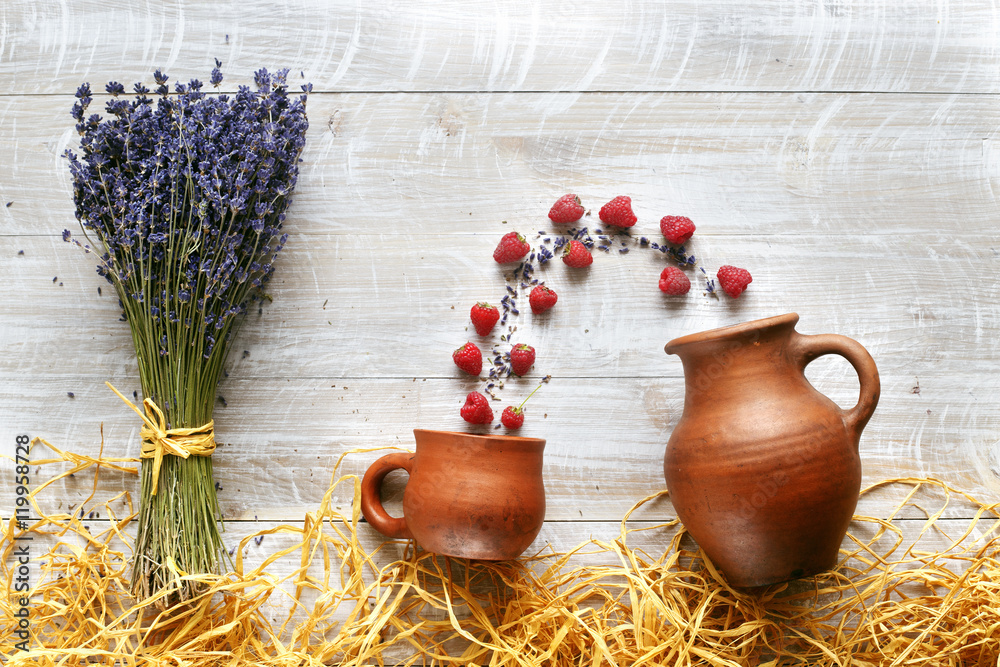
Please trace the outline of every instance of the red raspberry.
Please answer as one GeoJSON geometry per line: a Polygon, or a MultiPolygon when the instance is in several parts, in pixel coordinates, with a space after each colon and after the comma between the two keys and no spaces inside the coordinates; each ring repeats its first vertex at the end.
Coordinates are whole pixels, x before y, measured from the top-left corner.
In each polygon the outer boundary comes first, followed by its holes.
{"type": "Polygon", "coordinates": [[[514,346],[511,351],[510,355],[511,367],[512,372],[519,376],[525,375],[531,368],[535,360],[535,351],[533,347],[526,344],[522,343],[514,346]]]}
{"type": "Polygon", "coordinates": [[[684,243],[690,239],[696,229],[694,224],[689,218],[682,216],[664,216],[660,222],[660,229],[662,233],[670,243],[679,245],[684,243]]]}
{"type": "Polygon", "coordinates": [[[564,263],[569,266],[575,268],[580,268],[588,266],[593,263],[593,258],[591,254],[584,244],[577,240],[571,240],[568,246],[567,245],[562,258],[564,263]]]}
{"type": "Polygon", "coordinates": [[[467,396],[466,401],[460,411],[462,418],[469,423],[478,424],[488,424],[493,421],[494,415],[487,398],[482,394],[478,392],[470,392],[467,396]]]}
{"type": "Polygon", "coordinates": [[[516,232],[511,232],[504,235],[493,253],[493,257],[496,262],[502,264],[514,262],[519,260],[527,255],[530,250],[530,246],[525,240],[523,236],[516,232]]]}
{"type": "Polygon", "coordinates": [[[668,266],[661,273],[659,281],[659,289],[669,295],[681,295],[685,294],[689,291],[691,284],[689,279],[678,267],[668,266]]]}
{"type": "Polygon", "coordinates": [[[520,428],[523,424],[524,420],[524,414],[522,408],[511,406],[507,406],[503,411],[501,417],[501,423],[507,428],[513,430],[520,428]]]}
{"type": "Polygon", "coordinates": [[[722,265],[717,272],[717,277],[722,288],[731,298],[738,298],[752,281],[751,275],[747,270],[729,265],[722,265]]]}
{"type": "Polygon", "coordinates": [[[488,335],[498,321],[500,317],[498,310],[496,307],[484,302],[479,302],[472,307],[470,317],[477,332],[480,336],[484,336],[488,335]]]}
{"type": "Polygon", "coordinates": [[[546,311],[555,305],[558,297],[556,293],[542,284],[533,288],[529,295],[529,303],[533,313],[538,314],[546,311]]]}
{"type": "Polygon", "coordinates": [[[631,199],[627,196],[617,196],[602,207],[599,214],[600,220],[606,224],[612,226],[624,228],[628,228],[635,225],[637,218],[633,212],[631,206],[631,199]]]}
{"type": "Polygon", "coordinates": [[[578,221],[584,214],[585,210],[581,203],[580,198],[574,194],[566,194],[558,199],[549,212],[548,217],[555,223],[570,223],[578,221]]]}
{"type": "Polygon", "coordinates": [[[482,354],[479,348],[473,342],[468,342],[453,352],[453,359],[456,365],[462,370],[471,375],[478,376],[482,370],[482,354]]]}

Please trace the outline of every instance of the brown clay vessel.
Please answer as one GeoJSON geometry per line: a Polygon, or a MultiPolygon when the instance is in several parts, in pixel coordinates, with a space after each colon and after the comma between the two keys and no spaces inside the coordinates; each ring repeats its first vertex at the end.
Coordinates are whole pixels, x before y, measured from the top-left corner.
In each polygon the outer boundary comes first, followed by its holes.
{"type": "Polygon", "coordinates": [[[802,335],[794,330],[798,315],[788,314],[677,338],[666,345],[666,353],[680,356],[686,381],[683,413],[668,442],[664,462],[665,480],[678,517],[704,552],[734,587],[754,587],[812,575],[835,567],[840,546],[856,508],[861,482],[859,439],[878,402],[880,387],[878,371],[870,354],[856,341],[836,334],[802,335]],[[855,406],[845,411],[815,389],[804,376],[804,367],[819,356],[839,353],[851,363],[860,378],[860,398],[855,406]]]}
{"type": "Polygon", "coordinates": [[[369,467],[362,481],[362,511],[367,521],[377,530],[388,537],[413,539],[426,550],[445,555],[482,560],[505,560],[517,558],[532,542],[542,527],[545,511],[545,495],[542,474],[543,439],[415,429],[416,453],[394,453],[381,457],[369,467]],[[403,518],[392,518],[381,505],[380,488],[386,473],[402,468],[410,474],[403,496],[403,518]]]}

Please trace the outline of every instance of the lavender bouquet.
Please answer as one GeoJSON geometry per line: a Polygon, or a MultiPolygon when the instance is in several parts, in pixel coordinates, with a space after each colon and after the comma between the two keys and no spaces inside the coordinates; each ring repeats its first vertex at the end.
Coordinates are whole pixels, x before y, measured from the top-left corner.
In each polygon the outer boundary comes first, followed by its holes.
{"type": "MultiPolygon", "coordinates": [[[[235,95],[206,94],[198,80],[168,88],[167,77],[157,70],[155,100],[141,83],[134,84],[134,98],[123,97],[124,87],[116,82],[107,83],[106,117],[86,114],[92,98],[88,83],[78,89],[72,112],[81,136],[80,155],[67,150],[77,215],[88,243],[81,243],[64,231],[64,239],[100,253],[97,272],[114,286],[134,341],[145,408],[142,431],[141,496],[132,577],[133,594],[144,599],[165,590],[160,607],[193,598],[201,587],[177,574],[215,573],[226,556],[220,533],[220,514],[212,471],[213,413],[217,385],[234,336],[248,309],[260,298],[286,239],[282,226],[296,181],[307,128],[306,95],[288,97],[285,70],[271,75],[262,68],[255,76],[256,91],[242,85],[235,95]]],[[[223,79],[218,60],[210,81],[217,88],[223,79]]]]}

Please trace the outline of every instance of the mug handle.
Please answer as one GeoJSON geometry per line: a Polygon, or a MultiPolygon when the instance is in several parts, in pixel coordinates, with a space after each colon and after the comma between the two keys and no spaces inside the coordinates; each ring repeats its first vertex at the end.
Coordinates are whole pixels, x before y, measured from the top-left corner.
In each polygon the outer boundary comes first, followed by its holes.
{"type": "Polygon", "coordinates": [[[880,381],[877,367],[870,353],[858,342],[848,337],[836,334],[803,335],[795,332],[793,351],[798,359],[801,371],[812,361],[821,356],[829,354],[837,354],[845,358],[857,372],[860,383],[860,394],[857,404],[849,410],[843,410],[845,422],[854,433],[856,441],[875,410],[880,396],[880,381]]]}
{"type": "Polygon", "coordinates": [[[389,515],[384,508],[381,501],[381,485],[386,475],[393,470],[402,469],[412,474],[411,468],[414,454],[399,452],[385,455],[374,462],[367,470],[362,481],[361,490],[361,506],[364,517],[377,531],[388,537],[393,538],[414,539],[405,522],[405,518],[396,518],[389,515]]]}

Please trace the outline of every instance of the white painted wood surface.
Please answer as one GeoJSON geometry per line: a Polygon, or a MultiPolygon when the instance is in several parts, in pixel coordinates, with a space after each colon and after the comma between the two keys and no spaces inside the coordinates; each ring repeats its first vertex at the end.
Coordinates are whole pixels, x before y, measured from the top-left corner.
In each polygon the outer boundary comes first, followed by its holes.
{"type": "MultiPolygon", "coordinates": [[[[62,229],[76,229],[63,150],[75,146],[71,94],[81,82],[149,80],[159,66],[175,79],[208,78],[213,56],[223,60],[229,86],[249,82],[256,67],[286,67],[315,85],[302,178],[286,225],[291,237],[270,290],[276,301],[246,323],[220,390],[216,467],[226,519],[296,522],[320,500],[335,460],[350,447],[412,446],[412,428],[465,429],[457,412],[467,391],[481,387],[455,370],[449,353],[471,337],[467,310],[477,300],[499,301],[506,287],[490,253],[505,231],[551,232],[546,210],[559,195],[575,191],[593,211],[618,193],[631,195],[640,221],[631,236],[660,240],[656,221],[665,214],[689,215],[699,228],[689,248],[709,272],[726,262],[749,268],[755,281],[739,301],[705,296],[698,285],[684,299],[664,299],[655,286],[665,258],[644,248],[598,256],[591,270],[575,275],[557,261],[536,273],[560,293],[559,305],[544,318],[532,317],[523,296],[514,340],[534,344],[539,356],[531,375],[508,383],[497,406],[520,401],[546,373],[553,378],[530,402],[523,434],[545,438],[549,528],[538,539],[563,549],[597,531],[610,534],[632,503],[662,487],[662,454],[684,399],[680,362],[662,351],[673,336],[795,310],[803,333],[835,332],[856,338],[873,353],[882,375],[882,401],[861,442],[866,482],[901,476],[935,476],[991,500],[1000,500],[1000,309],[996,302],[1000,173],[1000,12],[995,3],[766,2],[576,3],[355,3],[174,0],[140,6],[120,0],[18,1],[0,5],[0,202],[0,274],[7,293],[0,306],[0,452],[12,454],[15,433],[44,437],[62,448],[96,454],[103,423],[106,452],[135,453],[138,427],[135,417],[103,384],[108,379],[128,393],[139,386],[129,335],[91,258],[60,240],[62,229]]],[[[809,366],[809,379],[843,405],[853,404],[858,383],[846,361],[824,358],[809,366]]],[[[12,510],[12,471],[0,464],[0,517],[12,510]]],[[[60,485],[58,504],[80,502],[92,489],[82,481],[60,485]]],[[[860,511],[885,517],[895,501],[888,493],[865,498],[860,511]]],[[[666,501],[642,510],[643,521],[674,516],[666,501]]],[[[104,489],[136,484],[133,478],[105,474],[104,489]]],[[[350,457],[348,470],[361,473],[374,454],[350,457]]]]}

